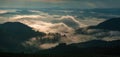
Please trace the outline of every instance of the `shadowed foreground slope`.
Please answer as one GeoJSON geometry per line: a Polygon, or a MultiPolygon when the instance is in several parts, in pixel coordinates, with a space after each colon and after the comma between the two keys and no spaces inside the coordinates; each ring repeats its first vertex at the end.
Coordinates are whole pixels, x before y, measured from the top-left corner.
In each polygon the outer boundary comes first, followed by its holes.
{"type": "Polygon", "coordinates": [[[2,56],[17,57],[15,56],[20,57],[42,57],[40,56],[45,57],[68,57],[66,56],[73,57],[78,57],[78,56],[82,57],[80,56],[85,57],[119,57],[120,56],[119,52],[120,54],[120,43],[119,45],[120,41],[113,41],[109,42],[98,40],[94,40],[92,41],[86,42],[75,44],[68,45],[64,44],[60,44],[60,45],[54,48],[46,50],[42,50],[38,52],[29,54],[30,53],[1,53],[0,55],[2,56]]]}

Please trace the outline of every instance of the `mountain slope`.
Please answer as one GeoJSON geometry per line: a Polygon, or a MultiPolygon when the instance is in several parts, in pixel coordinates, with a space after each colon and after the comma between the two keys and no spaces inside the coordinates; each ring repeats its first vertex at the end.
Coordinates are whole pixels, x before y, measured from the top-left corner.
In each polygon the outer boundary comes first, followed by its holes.
{"type": "Polygon", "coordinates": [[[0,48],[2,48],[6,50],[19,50],[20,48],[20,51],[22,46],[21,45],[24,41],[28,40],[33,37],[40,36],[41,37],[45,35],[46,34],[41,32],[37,32],[33,30],[31,29],[33,28],[31,28],[26,25],[19,22],[6,22],[8,23],[0,24],[0,48]]]}
{"type": "Polygon", "coordinates": [[[120,18],[113,18],[108,20],[107,20],[101,23],[96,26],[97,28],[110,30],[115,30],[120,31],[120,18]]]}

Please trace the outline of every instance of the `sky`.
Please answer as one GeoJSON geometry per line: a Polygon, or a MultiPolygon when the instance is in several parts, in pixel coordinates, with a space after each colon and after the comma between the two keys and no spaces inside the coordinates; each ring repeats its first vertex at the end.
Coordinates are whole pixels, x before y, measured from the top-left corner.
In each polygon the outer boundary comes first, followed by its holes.
{"type": "Polygon", "coordinates": [[[80,9],[89,8],[120,8],[119,4],[120,6],[120,0],[0,0],[0,8],[53,8],[57,7],[60,8],[82,8],[80,9]]]}

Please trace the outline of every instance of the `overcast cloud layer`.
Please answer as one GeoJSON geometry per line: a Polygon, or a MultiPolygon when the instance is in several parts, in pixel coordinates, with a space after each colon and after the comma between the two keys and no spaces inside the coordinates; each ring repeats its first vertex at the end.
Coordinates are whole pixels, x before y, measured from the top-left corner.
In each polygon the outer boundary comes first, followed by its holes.
{"type": "Polygon", "coordinates": [[[87,8],[120,8],[119,6],[120,4],[120,0],[0,0],[0,7],[3,8],[1,7],[6,8],[50,8],[54,7],[65,8],[78,8],[82,9],[87,8]]]}

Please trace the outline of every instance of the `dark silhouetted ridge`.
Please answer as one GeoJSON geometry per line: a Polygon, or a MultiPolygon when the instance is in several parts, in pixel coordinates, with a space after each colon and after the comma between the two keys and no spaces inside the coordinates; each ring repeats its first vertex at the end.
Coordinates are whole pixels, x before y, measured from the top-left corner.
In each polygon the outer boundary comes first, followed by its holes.
{"type": "Polygon", "coordinates": [[[40,36],[41,37],[45,35],[46,34],[41,32],[37,32],[33,30],[31,30],[33,29],[24,24],[19,22],[6,22],[8,23],[0,24],[0,48],[7,49],[5,50],[10,49],[18,49],[22,46],[19,45],[23,44],[21,43],[28,40],[33,37],[40,36]]]}
{"type": "Polygon", "coordinates": [[[120,44],[117,43],[120,43],[120,41],[119,40],[113,41],[108,41],[110,42],[106,41],[98,40],[93,40],[91,41],[85,42],[76,44],[72,44],[68,45],[64,44],[61,44],[56,47],[51,49],[45,50],[38,52],[39,55],[39,53],[42,54],[40,53],[49,54],[56,54],[61,55],[59,54],[63,55],[70,54],[76,55],[74,54],[107,54],[111,55],[111,54],[115,55],[119,55],[118,52],[120,51],[119,47],[120,49],[120,44]]]}
{"type": "Polygon", "coordinates": [[[110,30],[115,30],[120,31],[120,18],[114,18],[107,20],[97,25],[97,28],[110,30]]]}

